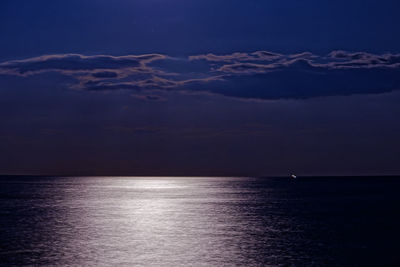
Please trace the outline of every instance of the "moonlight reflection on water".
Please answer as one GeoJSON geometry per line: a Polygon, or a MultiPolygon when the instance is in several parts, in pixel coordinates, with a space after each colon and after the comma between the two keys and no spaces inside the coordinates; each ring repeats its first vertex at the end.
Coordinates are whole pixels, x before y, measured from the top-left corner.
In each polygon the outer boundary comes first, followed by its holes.
{"type": "MultiPolygon", "coordinates": [[[[278,179],[191,177],[174,178],[170,177],[55,177],[1,179],[1,194],[2,226],[0,260],[4,264],[75,265],[84,266],[115,265],[176,266],[203,265],[214,266],[295,265],[320,265],[338,263],[360,262],[358,256],[363,255],[373,249],[375,242],[382,244],[377,236],[371,244],[364,234],[377,225],[375,205],[383,200],[372,189],[380,190],[381,183],[373,180],[360,181],[352,179],[345,180],[291,179],[278,179]]],[[[389,231],[396,222],[396,215],[394,221],[380,227],[389,231]]],[[[399,182],[390,182],[393,189],[399,182]]],[[[391,200],[398,204],[398,197],[391,200]]],[[[389,207],[386,212],[394,212],[389,207]]],[[[387,191],[386,197],[392,197],[387,191]]]]}

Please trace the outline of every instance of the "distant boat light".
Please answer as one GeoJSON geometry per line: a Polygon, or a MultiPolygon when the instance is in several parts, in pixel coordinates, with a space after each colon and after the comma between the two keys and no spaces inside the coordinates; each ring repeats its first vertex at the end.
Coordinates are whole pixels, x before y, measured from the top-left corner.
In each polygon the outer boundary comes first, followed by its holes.
{"type": "Polygon", "coordinates": [[[290,176],[295,179],[297,178],[297,176],[293,174],[290,176]]]}

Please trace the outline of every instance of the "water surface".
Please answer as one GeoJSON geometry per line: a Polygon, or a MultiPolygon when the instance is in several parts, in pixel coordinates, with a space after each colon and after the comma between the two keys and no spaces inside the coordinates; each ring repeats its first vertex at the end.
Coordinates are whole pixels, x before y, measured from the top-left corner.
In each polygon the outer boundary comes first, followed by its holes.
{"type": "Polygon", "coordinates": [[[4,177],[0,178],[0,264],[7,265],[144,266],[337,266],[393,265],[400,260],[396,236],[399,232],[400,179],[383,177],[306,178],[294,180],[282,178],[154,177],[4,177]]]}

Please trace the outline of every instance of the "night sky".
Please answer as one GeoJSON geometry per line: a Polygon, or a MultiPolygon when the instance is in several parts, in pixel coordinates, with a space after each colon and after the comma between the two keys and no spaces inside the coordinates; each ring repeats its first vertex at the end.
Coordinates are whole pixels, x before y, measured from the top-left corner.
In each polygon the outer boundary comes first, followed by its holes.
{"type": "Polygon", "coordinates": [[[2,0],[0,8],[0,174],[115,175],[179,175],[264,176],[297,174],[302,175],[357,175],[398,174],[400,170],[400,2],[395,0],[313,1],[283,0],[201,0],[67,0],[2,0]]]}

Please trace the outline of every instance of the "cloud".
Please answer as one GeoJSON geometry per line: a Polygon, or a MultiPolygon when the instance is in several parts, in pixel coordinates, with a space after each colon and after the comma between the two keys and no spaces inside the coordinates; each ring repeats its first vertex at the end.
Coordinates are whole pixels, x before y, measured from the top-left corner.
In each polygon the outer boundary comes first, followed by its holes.
{"type": "Polygon", "coordinates": [[[243,53],[237,52],[232,54],[224,55],[216,55],[211,53],[203,55],[190,56],[188,60],[204,60],[212,62],[236,62],[259,61],[270,61],[282,58],[282,55],[279,54],[266,51],[255,51],[257,52],[249,53],[243,53]]]}
{"type": "Polygon", "coordinates": [[[389,54],[377,55],[369,53],[363,52],[350,52],[339,50],[333,51],[327,56],[333,61],[327,64],[338,68],[400,68],[400,54],[389,54]]]}
{"type": "Polygon", "coordinates": [[[209,54],[191,56],[187,58],[178,58],[160,54],[130,55],[117,57],[105,55],[87,56],[75,54],[49,55],[0,63],[0,74],[25,77],[46,72],[58,72],[77,81],[70,88],[77,90],[99,91],[132,90],[140,93],[137,98],[152,101],[157,101],[165,99],[153,92],[173,91],[182,92],[204,92],[245,99],[302,99],[321,96],[329,96],[359,94],[370,94],[381,93],[400,89],[400,54],[373,54],[365,52],[350,52],[338,50],[322,56],[307,52],[292,54],[279,54],[266,51],[246,52],[240,52],[224,55],[209,54]]]}
{"type": "Polygon", "coordinates": [[[164,59],[166,56],[158,54],[135,55],[121,56],[118,57],[106,55],[86,56],[78,54],[64,54],[62,55],[49,55],[26,59],[24,60],[18,60],[5,62],[0,64],[0,71],[23,75],[26,74],[35,74],[44,71],[86,71],[106,69],[118,69],[142,67],[146,64],[156,60],[164,59]]]}
{"type": "Polygon", "coordinates": [[[116,72],[107,71],[104,71],[100,72],[96,72],[92,73],[92,76],[95,78],[114,78],[118,77],[118,73],[116,72]]]}
{"type": "Polygon", "coordinates": [[[322,96],[329,96],[359,94],[370,94],[381,93],[400,89],[400,74],[399,70],[350,69],[346,70],[328,70],[321,68],[299,68],[289,67],[281,71],[277,71],[262,73],[254,73],[251,75],[233,75],[227,78],[223,84],[213,85],[209,85],[208,90],[211,92],[233,97],[263,99],[303,99],[322,96]]]}
{"type": "Polygon", "coordinates": [[[157,95],[156,93],[152,94],[147,94],[143,95],[137,94],[132,94],[131,96],[134,98],[142,100],[151,101],[157,101],[162,102],[167,100],[168,99],[161,95],[157,95]]]}

